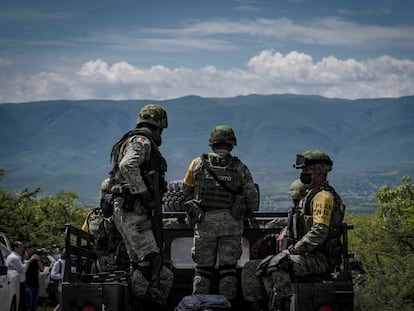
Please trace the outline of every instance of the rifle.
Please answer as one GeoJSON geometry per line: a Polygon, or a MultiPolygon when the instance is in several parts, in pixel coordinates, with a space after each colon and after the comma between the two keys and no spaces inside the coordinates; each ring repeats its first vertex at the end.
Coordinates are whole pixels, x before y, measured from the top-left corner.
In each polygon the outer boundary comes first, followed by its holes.
{"type": "Polygon", "coordinates": [[[280,251],[288,248],[293,242],[292,226],[293,226],[292,220],[293,214],[294,214],[296,209],[295,207],[291,207],[288,211],[288,214],[287,225],[285,233],[282,244],[282,247],[280,251]]]}
{"type": "Polygon", "coordinates": [[[162,229],[163,225],[162,218],[162,199],[160,191],[160,174],[158,170],[155,170],[153,176],[153,198],[155,202],[154,207],[152,211],[150,216],[152,228],[157,245],[160,249],[160,253],[162,253],[163,243],[162,229]]]}

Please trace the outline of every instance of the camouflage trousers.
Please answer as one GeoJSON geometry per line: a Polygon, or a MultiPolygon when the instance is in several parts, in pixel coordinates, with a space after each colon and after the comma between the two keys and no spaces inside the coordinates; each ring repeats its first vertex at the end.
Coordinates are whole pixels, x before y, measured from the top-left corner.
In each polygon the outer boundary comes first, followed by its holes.
{"type": "Polygon", "coordinates": [[[158,253],[160,252],[158,247],[152,230],[148,228],[142,231],[139,229],[141,224],[148,222],[147,216],[142,214],[139,207],[134,207],[134,211],[125,211],[118,206],[122,204],[116,200],[123,198],[116,198],[114,204],[114,222],[125,244],[129,257],[132,262],[139,262],[143,260],[145,256],[151,253],[158,253]]]}
{"type": "MultiPolygon", "coordinates": [[[[268,299],[274,290],[279,297],[289,297],[292,295],[291,284],[291,277],[289,271],[274,271],[269,275],[261,277],[255,275],[257,267],[261,260],[251,260],[245,264],[242,270],[242,287],[244,298],[248,301],[253,302],[262,301],[268,299]]],[[[289,255],[289,259],[292,263],[293,271],[293,276],[300,276],[324,274],[330,270],[325,256],[319,253],[308,253],[305,255],[289,255]]]]}
{"type": "Polygon", "coordinates": [[[237,294],[237,287],[236,264],[242,253],[241,241],[243,229],[243,220],[238,220],[233,217],[228,209],[219,209],[205,212],[203,220],[195,225],[192,253],[193,260],[196,264],[196,273],[193,282],[193,294],[210,294],[211,284],[213,274],[213,270],[217,262],[219,269],[219,293],[230,300],[235,299],[237,294]]]}
{"type": "Polygon", "coordinates": [[[160,281],[159,287],[155,287],[151,286],[149,281],[145,278],[139,270],[134,270],[131,279],[131,291],[132,295],[140,299],[146,300],[156,304],[165,305],[167,302],[168,296],[171,290],[173,283],[173,273],[168,267],[162,266],[159,277],[160,281]]]}

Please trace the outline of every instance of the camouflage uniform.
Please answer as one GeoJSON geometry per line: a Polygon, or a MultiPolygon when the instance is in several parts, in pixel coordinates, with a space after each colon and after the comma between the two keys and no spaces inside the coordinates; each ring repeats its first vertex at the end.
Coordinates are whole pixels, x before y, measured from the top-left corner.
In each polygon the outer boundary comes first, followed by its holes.
{"type": "Polygon", "coordinates": [[[236,264],[242,253],[241,241],[243,230],[243,220],[258,208],[258,192],[253,182],[251,174],[247,167],[236,157],[231,156],[230,151],[236,143],[233,130],[227,126],[219,126],[214,128],[210,136],[209,145],[213,148],[213,152],[194,159],[190,164],[183,182],[185,192],[193,194],[194,199],[185,204],[190,221],[195,224],[192,253],[192,257],[196,264],[196,271],[193,283],[193,294],[209,294],[216,264],[218,261],[219,285],[219,293],[230,300],[236,299],[237,289],[236,264]],[[215,174],[226,186],[216,180],[213,176],[215,174]],[[213,172],[207,171],[207,165],[213,172]]]}
{"type": "Polygon", "coordinates": [[[114,145],[111,155],[113,166],[111,174],[114,180],[111,191],[114,196],[114,222],[124,241],[131,263],[131,272],[132,294],[140,298],[145,298],[150,293],[154,293],[150,298],[164,303],[172,286],[172,281],[167,285],[159,279],[169,273],[159,273],[163,270],[161,266],[160,248],[157,244],[152,228],[151,221],[148,217],[156,195],[162,196],[165,186],[164,176],[166,171],[166,163],[158,148],[161,144],[161,130],[167,127],[167,118],[165,110],[159,105],[146,105],[141,110],[137,122],[137,127],[127,133],[114,145]],[[167,290],[160,286],[168,286],[167,290]],[[154,296],[162,296],[161,300],[154,296]]]}
{"type": "Polygon", "coordinates": [[[294,204],[294,208],[298,207],[300,200],[306,196],[308,191],[308,186],[302,183],[303,182],[299,179],[295,179],[291,184],[289,188],[289,193],[291,197],[294,204]]]}
{"type": "MultiPolygon", "coordinates": [[[[265,288],[272,288],[273,284],[273,280],[268,277],[261,278],[256,276],[256,270],[262,260],[260,259],[255,259],[247,262],[243,267],[241,276],[242,280],[242,287],[244,299],[250,303],[253,310],[262,308],[261,303],[265,302],[268,297],[265,288]]],[[[288,226],[281,230],[280,235],[282,240],[284,239],[286,234],[292,235],[292,213],[294,213],[299,204],[300,200],[306,196],[308,189],[307,185],[303,184],[300,179],[296,179],[291,184],[289,188],[289,193],[292,199],[294,206],[293,208],[289,209],[288,226]]],[[[290,281],[286,274],[278,275],[277,285],[278,283],[282,289],[290,287],[290,281]]],[[[284,295],[290,295],[289,292],[284,295]]],[[[278,249],[282,249],[280,245],[278,249]]]]}
{"type": "MultiPolygon", "coordinates": [[[[97,230],[101,222],[103,217],[100,205],[98,205],[92,210],[88,212],[84,222],[81,228],[83,231],[91,233],[93,235],[97,230]],[[93,227],[91,232],[91,220],[92,221],[92,225],[93,227]]],[[[103,196],[109,191],[109,188],[110,178],[107,178],[102,181],[100,189],[100,199],[102,200],[103,196]]]]}
{"type": "MultiPolygon", "coordinates": [[[[113,215],[104,215],[102,208],[102,204],[99,205],[90,211],[89,211],[81,229],[93,235],[94,241],[94,249],[98,256],[94,266],[97,272],[109,272],[129,269],[129,259],[121,236],[114,224],[113,215]]],[[[105,178],[102,183],[100,190],[100,197],[101,199],[109,192],[110,178],[105,178]]]]}
{"type": "Polygon", "coordinates": [[[306,196],[301,202],[293,218],[294,243],[289,247],[289,251],[282,251],[289,255],[271,268],[271,264],[262,268],[257,274],[266,275],[263,279],[266,290],[269,295],[276,293],[278,300],[284,302],[283,308],[288,308],[291,294],[291,274],[295,277],[309,275],[324,275],[330,273],[341,264],[342,245],[340,239],[341,230],[344,214],[344,206],[338,194],[328,183],[326,179],[327,174],[332,168],[333,163],[326,153],[316,150],[312,150],[298,156],[294,168],[302,169],[301,180],[304,184],[309,184],[309,191],[306,196]]]}

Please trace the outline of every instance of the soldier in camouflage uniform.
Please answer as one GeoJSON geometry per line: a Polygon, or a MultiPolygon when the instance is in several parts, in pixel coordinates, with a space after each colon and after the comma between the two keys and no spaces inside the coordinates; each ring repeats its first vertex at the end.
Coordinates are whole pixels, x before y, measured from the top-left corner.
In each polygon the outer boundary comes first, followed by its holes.
{"type": "MultiPolygon", "coordinates": [[[[267,301],[269,297],[267,296],[262,279],[256,276],[256,271],[258,266],[262,260],[259,259],[255,260],[251,260],[245,263],[243,267],[241,276],[242,280],[242,287],[244,298],[249,304],[251,310],[265,310],[267,307],[267,301]]],[[[288,214],[288,226],[283,228],[276,238],[279,251],[289,246],[290,237],[292,234],[292,217],[299,205],[301,199],[305,197],[308,191],[308,185],[303,184],[300,179],[296,179],[290,184],[289,191],[293,204],[293,208],[290,208],[288,214]],[[283,243],[287,240],[288,238],[288,243],[283,243]]]]}
{"type": "Polygon", "coordinates": [[[236,298],[237,290],[236,264],[242,253],[241,238],[242,238],[244,218],[250,216],[252,212],[258,209],[258,192],[254,184],[249,169],[236,157],[232,156],[230,152],[236,144],[236,138],[231,127],[224,125],[213,127],[209,140],[209,144],[213,151],[202,155],[191,162],[183,181],[183,191],[193,195],[193,199],[185,203],[189,221],[195,226],[192,253],[192,257],[196,264],[196,270],[193,282],[193,294],[209,294],[211,289],[211,282],[215,273],[215,265],[218,260],[219,293],[231,301],[236,298]]]}
{"type": "Polygon", "coordinates": [[[164,178],[167,167],[166,162],[159,150],[162,132],[168,125],[166,112],[162,106],[150,104],[143,107],[138,116],[136,128],[126,133],[114,146],[111,153],[111,159],[113,163],[113,168],[111,174],[111,192],[114,196],[113,203],[114,222],[124,241],[131,263],[131,289],[133,296],[143,300],[150,300],[164,305],[172,285],[172,272],[162,265],[161,253],[162,241],[158,242],[154,232],[158,232],[162,228],[154,228],[150,218],[155,214],[156,202],[160,200],[165,189],[165,182],[164,178]]]}
{"type": "Polygon", "coordinates": [[[304,198],[307,194],[308,190],[308,185],[304,184],[300,179],[295,179],[291,184],[289,189],[289,193],[292,199],[293,203],[295,209],[299,206],[300,200],[304,198]]]}
{"type": "Polygon", "coordinates": [[[340,238],[345,208],[340,197],[327,181],[327,173],[332,170],[333,163],[329,156],[324,152],[317,150],[311,150],[298,155],[294,165],[295,169],[303,169],[299,179],[309,187],[309,191],[304,199],[302,199],[293,218],[294,243],[290,245],[288,249],[270,258],[263,260],[259,265],[256,275],[263,276],[263,281],[267,292],[271,298],[275,298],[278,310],[289,310],[291,291],[291,277],[297,277],[309,275],[327,275],[339,267],[342,261],[342,246],[340,238]]]}
{"type": "MultiPolygon", "coordinates": [[[[84,222],[81,228],[84,231],[92,234],[93,235],[95,234],[102,220],[102,211],[100,206],[99,203],[96,207],[88,212],[84,222]]],[[[100,199],[101,201],[103,197],[107,192],[108,194],[109,188],[110,178],[107,178],[102,181],[100,189],[100,199]]]]}
{"type": "Polygon", "coordinates": [[[282,250],[285,248],[289,247],[292,241],[293,229],[293,215],[295,215],[297,210],[299,206],[300,200],[304,198],[308,191],[308,185],[306,185],[299,179],[295,179],[291,184],[289,189],[289,193],[292,199],[293,207],[289,209],[288,214],[288,223],[286,227],[282,229],[278,236],[277,235],[278,250],[282,250]]]}
{"type": "Polygon", "coordinates": [[[107,272],[125,270],[129,268],[129,260],[122,237],[114,225],[113,214],[108,211],[103,211],[103,207],[102,200],[109,191],[110,183],[110,178],[105,178],[101,184],[100,191],[101,204],[100,204],[89,212],[81,229],[93,235],[94,241],[94,249],[98,256],[94,266],[97,272],[107,272]]]}

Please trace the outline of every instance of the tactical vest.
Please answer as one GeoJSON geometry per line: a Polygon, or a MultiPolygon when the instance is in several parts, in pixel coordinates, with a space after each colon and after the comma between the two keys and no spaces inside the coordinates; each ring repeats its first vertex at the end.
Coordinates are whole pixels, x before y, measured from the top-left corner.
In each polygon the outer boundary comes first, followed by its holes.
{"type": "Polygon", "coordinates": [[[121,162],[126,144],[129,138],[138,135],[144,136],[150,140],[151,144],[151,153],[149,161],[144,161],[140,166],[140,172],[149,193],[154,197],[158,194],[162,196],[166,189],[165,174],[167,170],[167,162],[160,152],[158,147],[151,136],[150,130],[143,128],[137,128],[139,129],[134,129],[126,133],[114,146],[112,150],[111,157],[113,164],[113,168],[110,174],[111,176],[111,181],[113,185],[122,184],[126,183],[119,169],[119,163],[121,162]],[[154,188],[158,186],[158,189],[154,188]]]}
{"type": "Polygon", "coordinates": [[[194,197],[196,200],[200,200],[200,205],[204,210],[215,209],[230,209],[234,203],[234,197],[236,192],[241,192],[241,177],[237,167],[241,161],[236,157],[229,155],[223,158],[214,153],[210,153],[200,156],[205,158],[207,164],[219,179],[229,188],[235,190],[231,192],[220,184],[208,171],[204,165],[194,173],[195,182],[194,193],[194,197]]]}
{"type": "Polygon", "coordinates": [[[293,226],[295,242],[299,240],[309,231],[313,224],[312,201],[316,194],[322,191],[328,191],[334,196],[334,204],[332,212],[328,235],[324,243],[317,248],[316,250],[325,254],[329,260],[330,265],[333,266],[340,264],[342,252],[342,244],[340,239],[342,231],[342,226],[345,210],[345,206],[340,197],[332,187],[328,183],[324,183],[318,188],[310,190],[306,197],[301,201],[296,211],[295,215],[293,215],[293,226]]]}

